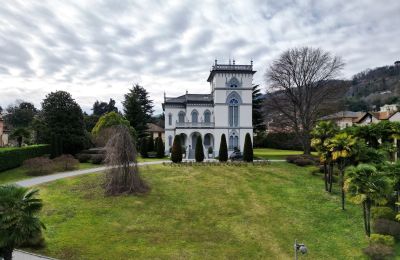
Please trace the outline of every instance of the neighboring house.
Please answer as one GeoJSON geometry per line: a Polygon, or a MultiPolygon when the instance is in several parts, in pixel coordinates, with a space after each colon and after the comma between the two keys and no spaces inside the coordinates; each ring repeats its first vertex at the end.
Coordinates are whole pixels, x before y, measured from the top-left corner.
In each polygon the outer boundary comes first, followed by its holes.
{"type": "Polygon", "coordinates": [[[398,108],[396,104],[385,104],[384,106],[380,107],[380,111],[383,112],[387,112],[385,111],[392,113],[396,112],[397,110],[398,112],[398,108]]]}
{"type": "Polygon", "coordinates": [[[165,133],[164,128],[161,127],[153,123],[148,123],[147,126],[147,132],[151,134],[153,137],[153,139],[156,139],[157,137],[161,137],[164,142],[165,140],[165,133]]]}
{"type": "Polygon", "coordinates": [[[320,120],[329,120],[335,122],[340,128],[341,129],[351,126],[357,123],[359,119],[363,117],[363,116],[368,113],[362,112],[345,111],[342,111],[320,118],[320,120]]]}
{"type": "Polygon", "coordinates": [[[8,133],[6,129],[5,128],[4,121],[0,113],[0,147],[3,147],[8,145],[8,133]]]}
{"type": "Polygon", "coordinates": [[[168,152],[173,143],[174,137],[179,134],[186,150],[186,158],[194,158],[197,137],[200,135],[203,141],[203,148],[206,153],[210,146],[213,150],[214,156],[218,154],[222,134],[225,134],[228,146],[230,152],[237,148],[243,151],[245,136],[248,132],[253,139],[252,112],[252,84],[254,71],[252,61],[250,65],[236,65],[233,60],[233,64],[217,64],[217,60],[212,67],[209,76],[207,80],[210,84],[210,94],[189,94],[187,91],[185,95],[174,97],[164,97],[163,107],[165,114],[165,120],[166,152],[168,152]]]}

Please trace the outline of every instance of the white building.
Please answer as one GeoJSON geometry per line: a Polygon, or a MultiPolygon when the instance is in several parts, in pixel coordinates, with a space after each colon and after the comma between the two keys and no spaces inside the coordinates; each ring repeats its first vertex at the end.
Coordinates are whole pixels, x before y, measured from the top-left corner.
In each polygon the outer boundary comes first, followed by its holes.
{"type": "Polygon", "coordinates": [[[248,132],[253,139],[252,112],[252,84],[254,72],[253,65],[236,65],[234,60],[232,64],[223,65],[217,64],[217,59],[211,70],[207,80],[210,84],[210,94],[187,94],[176,97],[164,97],[164,102],[163,107],[165,114],[165,143],[166,153],[169,153],[173,140],[176,135],[181,135],[181,139],[186,150],[186,158],[190,159],[194,157],[196,142],[198,135],[202,136],[204,153],[208,154],[209,147],[212,147],[213,152],[212,156],[218,155],[222,133],[226,136],[229,153],[236,148],[243,152],[245,136],[248,132]]]}

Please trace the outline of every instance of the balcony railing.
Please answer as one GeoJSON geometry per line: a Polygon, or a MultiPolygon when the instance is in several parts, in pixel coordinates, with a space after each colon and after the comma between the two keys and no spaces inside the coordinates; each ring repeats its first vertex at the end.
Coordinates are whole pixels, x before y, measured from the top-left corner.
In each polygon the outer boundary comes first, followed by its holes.
{"type": "Polygon", "coordinates": [[[223,65],[217,64],[212,66],[212,70],[247,70],[252,71],[252,65],[233,65],[235,64],[229,65],[223,65]]]}
{"type": "Polygon", "coordinates": [[[176,122],[176,127],[179,128],[211,128],[215,126],[215,123],[213,122],[180,122],[176,122]]]}

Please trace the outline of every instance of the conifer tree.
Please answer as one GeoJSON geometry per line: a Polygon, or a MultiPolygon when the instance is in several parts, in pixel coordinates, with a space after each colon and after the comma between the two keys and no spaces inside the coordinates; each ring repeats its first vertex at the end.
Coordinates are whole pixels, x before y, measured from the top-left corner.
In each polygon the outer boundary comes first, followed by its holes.
{"type": "Polygon", "coordinates": [[[163,141],[161,137],[157,137],[156,140],[156,144],[157,158],[163,158],[165,154],[165,147],[163,141]]]}
{"type": "Polygon", "coordinates": [[[226,139],[225,134],[222,134],[221,139],[219,151],[219,161],[222,162],[226,162],[228,159],[228,155],[226,139]]]}
{"type": "Polygon", "coordinates": [[[152,152],[155,151],[154,146],[154,142],[153,135],[149,135],[151,136],[147,139],[147,150],[148,152],[152,152]]]}
{"type": "Polygon", "coordinates": [[[247,133],[245,137],[244,149],[243,154],[243,160],[247,162],[252,162],[253,160],[253,148],[251,138],[249,133],[247,133]]]}
{"type": "Polygon", "coordinates": [[[146,138],[142,138],[141,143],[140,149],[140,153],[143,159],[144,158],[148,158],[148,152],[147,148],[148,150],[147,140],[146,138]]]}
{"type": "Polygon", "coordinates": [[[204,159],[204,152],[203,148],[202,139],[200,135],[197,138],[196,143],[195,154],[195,158],[196,162],[202,162],[204,159]]]}
{"type": "Polygon", "coordinates": [[[179,135],[176,135],[174,139],[174,140],[171,153],[171,161],[175,163],[180,163],[182,160],[182,148],[181,144],[180,137],[179,135]]]}

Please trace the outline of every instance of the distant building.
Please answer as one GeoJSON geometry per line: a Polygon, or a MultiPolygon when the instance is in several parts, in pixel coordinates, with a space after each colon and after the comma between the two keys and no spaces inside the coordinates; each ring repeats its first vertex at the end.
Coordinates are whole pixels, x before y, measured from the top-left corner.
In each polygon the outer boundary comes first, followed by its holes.
{"type": "Polygon", "coordinates": [[[1,114],[0,115],[0,147],[3,147],[8,145],[8,132],[5,127],[4,121],[1,114]]]}
{"type": "Polygon", "coordinates": [[[396,61],[394,62],[395,66],[400,66],[400,61],[396,61]]]}
{"type": "Polygon", "coordinates": [[[388,112],[393,113],[399,110],[398,109],[398,108],[396,104],[385,104],[384,106],[380,107],[380,111],[383,112],[388,112]]]}
{"type": "Polygon", "coordinates": [[[342,111],[320,118],[320,120],[327,120],[335,122],[340,128],[341,129],[351,126],[357,123],[359,119],[363,117],[366,113],[364,112],[343,111],[342,111]]]}
{"type": "Polygon", "coordinates": [[[164,128],[161,127],[153,123],[148,123],[147,126],[147,132],[151,134],[153,137],[153,139],[156,139],[157,137],[161,137],[164,142],[165,140],[165,132],[164,128]]]}

